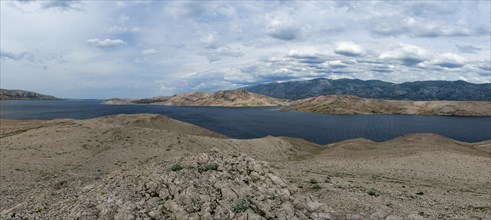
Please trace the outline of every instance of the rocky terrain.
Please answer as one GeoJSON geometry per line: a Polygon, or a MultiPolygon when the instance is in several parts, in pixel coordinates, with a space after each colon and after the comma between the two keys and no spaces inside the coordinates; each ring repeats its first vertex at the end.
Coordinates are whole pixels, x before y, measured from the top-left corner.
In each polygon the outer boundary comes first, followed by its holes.
{"type": "Polygon", "coordinates": [[[29,91],[19,90],[14,90],[0,89],[0,100],[54,100],[59,99],[53,96],[45,95],[29,91]]]}
{"type": "Polygon", "coordinates": [[[489,170],[491,163],[491,142],[465,143],[430,134],[409,135],[384,142],[375,142],[364,139],[349,140],[325,146],[321,146],[298,139],[277,137],[243,140],[231,139],[195,126],[157,115],[144,114],[140,115],[118,115],[86,120],[65,119],[42,121],[1,120],[0,133],[1,156],[0,165],[0,219],[7,219],[113,219],[235,219],[367,219],[488,219],[491,214],[491,174],[489,170]]]}
{"type": "Polygon", "coordinates": [[[285,110],[306,112],[313,112],[327,114],[406,114],[429,115],[441,115],[464,116],[491,116],[491,102],[477,101],[406,101],[392,100],[370,99],[362,98],[354,96],[341,95],[335,96],[323,96],[305,99],[291,102],[289,107],[282,108],[285,110]]]}
{"type": "Polygon", "coordinates": [[[173,96],[161,96],[144,99],[111,99],[104,101],[104,104],[150,104],[161,105],[184,106],[217,106],[240,107],[269,106],[282,106],[288,103],[285,101],[241,90],[223,90],[212,93],[202,92],[194,92],[181,94],[177,94],[173,96]]]}
{"type": "MultiPolygon", "coordinates": [[[[331,219],[329,207],[310,198],[299,194],[296,186],[291,186],[263,162],[259,162],[243,154],[232,154],[226,155],[215,149],[210,152],[182,158],[172,163],[166,162],[152,163],[142,166],[126,167],[120,172],[113,172],[100,182],[86,186],[76,193],[60,201],[56,197],[52,198],[48,195],[50,212],[24,212],[14,214],[14,218],[20,217],[54,219],[133,219],[137,218],[166,219],[305,219],[331,219]]],[[[24,210],[36,210],[34,206],[29,208],[28,204],[24,210]]]]}
{"type": "Polygon", "coordinates": [[[331,79],[320,78],[311,80],[268,84],[251,86],[242,89],[264,95],[281,99],[298,100],[313,97],[329,95],[351,95],[366,98],[382,99],[401,100],[449,100],[472,101],[491,101],[491,83],[475,84],[463,81],[426,81],[408,82],[397,84],[376,80],[342,79],[335,80],[331,79]]]}

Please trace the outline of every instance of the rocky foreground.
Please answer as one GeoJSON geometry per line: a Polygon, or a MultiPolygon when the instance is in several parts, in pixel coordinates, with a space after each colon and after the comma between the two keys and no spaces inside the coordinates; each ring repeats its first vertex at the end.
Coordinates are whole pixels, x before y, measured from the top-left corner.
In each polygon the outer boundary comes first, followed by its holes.
{"type": "Polygon", "coordinates": [[[243,154],[222,154],[216,149],[210,152],[182,158],[172,163],[166,162],[153,163],[142,166],[126,167],[121,171],[112,173],[98,183],[84,186],[81,190],[60,201],[56,196],[46,195],[49,202],[42,211],[34,204],[26,203],[24,207],[17,207],[13,209],[4,211],[3,215],[12,218],[72,219],[248,219],[332,219],[328,206],[298,193],[298,189],[285,181],[264,162],[259,162],[243,154]]]}
{"type": "Polygon", "coordinates": [[[145,104],[181,106],[217,106],[240,107],[276,106],[283,106],[287,104],[286,101],[257,94],[241,90],[223,90],[212,93],[204,92],[194,92],[181,94],[177,94],[173,96],[161,96],[144,99],[120,99],[118,98],[106,100],[102,103],[107,104],[145,104]]]}
{"type": "Polygon", "coordinates": [[[337,95],[333,96],[322,96],[291,102],[289,107],[282,108],[285,110],[307,112],[313,112],[327,114],[403,114],[426,115],[438,115],[461,116],[491,116],[491,102],[481,101],[413,101],[393,100],[369,99],[346,95],[337,95]]]}
{"type": "Polygon", "coordinates": [[[320,146],[298,139],[275,137],[247,140],[230,139],[222,135],[159,115],[142,114],[138,115],[118,115],[86,120],[73,120],[69,119],[42,121],[1,120],[0,133],[1,154],[0,167],[0,219],[218,219],[473,219],[488,219],[491,214],[491,172],[491,141],[465,143],[432,134],[410,135],[384,142],[375,142],[364,139],[355,139],[325,146],[320,146]]]}

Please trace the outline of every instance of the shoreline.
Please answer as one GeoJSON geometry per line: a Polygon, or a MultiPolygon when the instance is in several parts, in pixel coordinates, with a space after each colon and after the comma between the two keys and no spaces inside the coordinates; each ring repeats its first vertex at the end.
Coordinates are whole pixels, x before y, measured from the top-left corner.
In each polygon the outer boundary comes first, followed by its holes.
{"type": "MultiPolygon", "coordinates": [[[[482,141],[470,142],[463,141],[442,135],[434,133],[428,132],[420,132],[416,133],[409,133],[405,134],[395,137],[380,141],[370,139],[370,138],[361,137],[357,137],[338,141],[332,143],[324,144],[320,144],[306,140],[306,139],[298,137],[294,137],[279,135],[281,136],[266,135],[262,137],[254,138],[235,138],[224,135],[226,134],[216,133],[228,139],[243,140],[257,140],[267,138],[277,138],[294,139],[303,141],[313,145],[324,146],[335,145],[346,142],[355,141],[362,139],[375,143],[385,143],[393,141],[398,139],[405,138],[432,136],[451,141],[458,143],[467,144],[477,144],[489,141],[491,141],[491,137],[482,141]]],[[[182,123],[188,124],[203,129],[207,129],[186,122],[171,118],[163,114],[141,113],[137,113],[133,114],[114,114],[84,119],[70,118],[41,119],[24,119],[4,118],[0,118],[0,123],[3,122],[15,123],[17,122],[21,123],[40,122],[67,121],[73,121],[96,120],[101,119],[109,117],[131,116],[135,116],[135,117],[147,115],[164,117],[182,123]]],[[[477,117],[489,118],[490,116],[455,116],[435,115],[431,116],[456,117],[468,117],[472,118],[477,117]]],[[[221,107],[219,106],[186,106],[189,107],[221,107]]],[[[319,114],[321,113],[305,112],[308,113],[319,114]]],[[[383,115],[395,115],[393,114],[380,114],[383,115]]],[[[244,107],[247,108],[255,108],[253,107],[244,107]]],[[[175,107],[181,107],[180,105],[175,107]]],[[[0,136],[1,139],[4,136],[0,136]]]]}

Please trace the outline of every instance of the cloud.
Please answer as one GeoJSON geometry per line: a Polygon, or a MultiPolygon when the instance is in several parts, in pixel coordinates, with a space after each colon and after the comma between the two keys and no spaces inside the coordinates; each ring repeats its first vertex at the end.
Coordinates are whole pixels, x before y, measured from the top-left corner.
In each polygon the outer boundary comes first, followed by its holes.
{"type": "Polygon", "coordinates": [[[305,48],[302,50],[297,50],[293,49],[288,52],[286,56],[286,57],[295,59],[296,60],[301,63],[312,64],[318,64],[326,62],[326,58],[321,54],[314,49],[312,48],[305,48]]]}
{"type": "Polygon", "coordinates": [[[479,63],[477,66],[479,69],[486,71],[491,72],[491,61],[487,60],[489,61],[484,61],[479,63]]]}
{"type": "Polygon", "coordinates": [[[41,7],[44,9],[51,9],[70,10],[80,10],[81,8],[81,1],[77,0],[49,0],[45,1],[42,1],[41,7]]]}
{"type": "Polygon", "coordinates": [[[349,66],[344,62],[340,60],[335,60],[333,61],[329,61],[328,63],[328,67],[333,68],[345,68],[349,66]]]}
{"type": "Polygon", "coordinates": [[[114,25],[107,29],[107,33],[121,34],[128,33],[135,33],[139,32],[143,30],[143,28],[139,27],[134,27],[130,28],[125,26],[126,25],[114,25]]]}
{"type": "Polygon", "coordinates": [[[156,54],[159,52],[155,49],[151,48],[149,49],[145,49],[141,51],[141,54],[144,55],[151,55],[156,54]]]}
{"type": "Polygon", "coordinates": [[[209,50],[205,52],[200,54],[201,55],[203,55],[207,57],[210,63],[212,63],[220,60],[224,58],[225,57],[233,57],[235,58],[244,56],[244,53],[238,48],[234,48],[236,49],[227,46],[223,46],[215,49],[209,49],[209,50]]]}
{"type": "Polygon", "coordinates": [[[335,50],[334,51],[336,54],[353,57],[359,56],[363,54],[363,51],[360,45],[358,45],[352,42],[342,42],[338,43],[335,50]]]}
{"type": "Polygon", "coordinates": [[[295,27],[290,27],[286,26],[284,27],[275,27],[269,30],[268,33],[271,37],[281,40],[286,41],[291,41],[299,38],[301,33],[299,28],[295,27]]]}
{"type": "Polygon", "coordinates": [[[123,46],[127,45],[128,44],[124,41],[120,39],[109,39],[101,40],[97,38],[93,39],[90,39],[86,41],[90,45],[102,48],[111,48],[123,46]]]}
{"type": "Polygon", "coordinates": [[[430,52],[424,49],[414,45],[405,44],[401,44],[396,48],[390,51],[383,52],[379,57],[381,59],[392,60],[396,60],[405,65],[409,66],[413,66],[419,64],[432,58],[433,54],[430,52]]]}
{"type": "Polygon", "coordinates": [[[204,45],[205,48],[210,48],[214,49],[218,47],[217,45],[218,37],[217,33],[213,31],[202,35],[199,40],[200,43],[204,45]]]}
{"type": "Polygon", "coordinates": [[[396,4],[389,2],[376,2],[373,4],[366,4],[363,2],[352,3],[350,12],[357,15],[356,20],[363,22],[368,30],[375,35],[385,37],[396,37],[402,35],[421,38],[481,36],[490,34],[490,27],[489,22],[484,22],[472,18],[472,16],[485,16],[483,18],[489,20],[489,16],[485,14],[490,10],[483,8],[489,7],[489,3],[479,2],[475,6],[471,6],[462,2],[447,2],[444,4],[437,2],[427,2],[407,1],[396,4]],[[388,13],[379,13],[381,10],[388,13]],[[465,14],[468,14],[464,17],[459,17],[465,14]]]}
{"type": "Polygon", "coordinates": [[[292,41],[297,39],[301,37],[301,29],[291,21],[289,19],[283,18],[282,17],[288,17],[284,15],[280,16],[278,16],[270,18],[270,20],[268,26],[266,27],[268,36],[273,37],[273,38],[285,41],[292,41]]]}
{"type": "Polygon", "coordinates": [[[52,95],[82,98],[100,98],[109,96],[138,97],[161,95],[160,85],[154,82],[162,80],[166,92],[185,92],[195,89],[216,89],[235,88],[245,85],[321,77],[341,78],[378,79],[395,82],[430,80],[455,80],[463,77],[472,82],[491,82],[489,66],[489,20],[491,5],[490,1],[416,1],[341,1],[257,1],[253,3],[240,1],[146,1],[142,3],[134,1],[116,1],[89,1],[77,2],[31,1],[22,3],[15,1],[1,1],[1,60],[2,85],[30,89],[42,88],[51,83],[71,86],[53,88],[52,95]],[[111,79],[118,81],[114,84],[108,85],[100,82],[111,79]],[[138,84],[139,90],[127,89],[138,84]],[[49,71],[41,69],[45,64],[49,71]]]}
{"type": "Polygon", "coordinates": [[[471,36],[481,36],[489,33],[489,28],[481,27],[469,28],[468,26],[456,25],[448,25],[436,22],[428,22],[423,20],[419,21],[414,18],[407,18],[403,19],[397,18],[381,18],[380,20],[372,21],[368,26],[372,34],[388,37],[389,36],[397,36],[406,34],[412,37],[432,38],[435,37],[448,37],[471,36]]]}
{"type": "Polygon", "coordinates": [[[465,45],[455,44],[455,45],[460,52],[463,53],[468,53],[475,54],[480,51],[482,50],[482,48],[471,46],[473,45],[465,45]]]}
{"type": "Polygon", "coordinates": [[[466,59],[458,55],[449,53],[446,53],[442,54],[437,58],[430,62],[433,64],[441,67],[450,68],[459,68],[465,65],[466,63],[466,59]]]}
{"type": "Polygon", "coordinates": [[[20,60],[35,61],[34,56],[32,53],[28,52],[15,53],[4,51],[0,51],[0,58],[3,59],[20,60]]]}

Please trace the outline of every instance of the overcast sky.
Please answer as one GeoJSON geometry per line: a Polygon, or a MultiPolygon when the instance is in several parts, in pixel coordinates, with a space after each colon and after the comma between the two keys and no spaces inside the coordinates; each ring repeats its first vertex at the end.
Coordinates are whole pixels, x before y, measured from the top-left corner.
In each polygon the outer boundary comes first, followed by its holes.
{"type": "Polygon", "coordinates": [[[397,1],[383,2],[361,1],[280,1],[276,2],[264,1],[176,2],[164,1],[35,1],[24,0],[20,1],[1,1],[1,88],[31,90],[60,97],[81,98],[147,97],[193,91],[209,91],[234,88],[261,83],[309,79],[323,77],[335,79],[342,78],[376,79],[393,82],[429,80],[463,80],[475,83],[487,83],[491,81],[490,46],[490,32],[491,8],[490,1],[431,1],[411,2],[397,1]]]}

